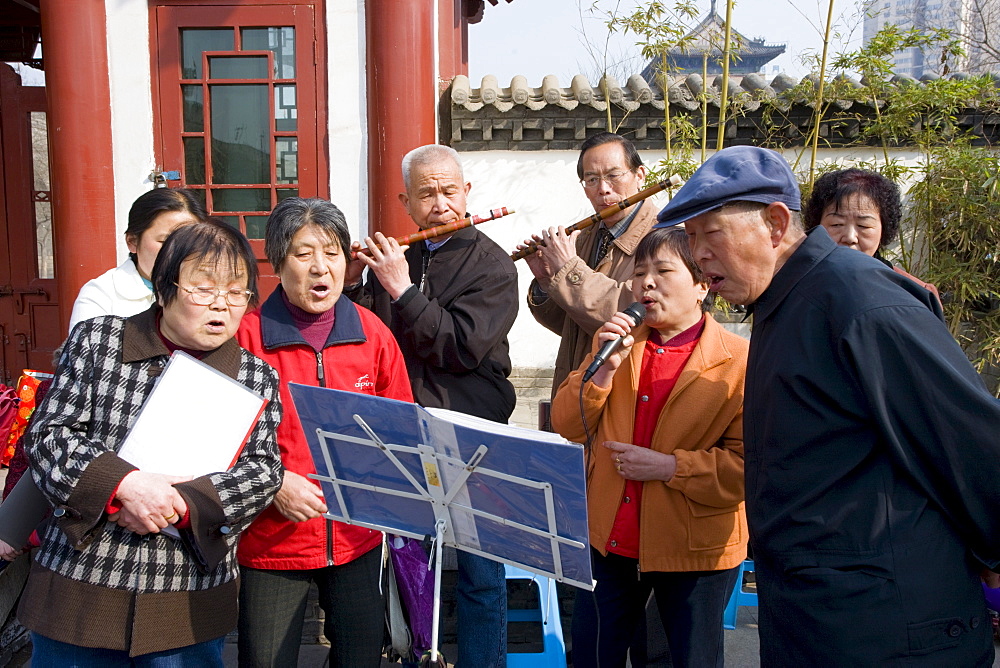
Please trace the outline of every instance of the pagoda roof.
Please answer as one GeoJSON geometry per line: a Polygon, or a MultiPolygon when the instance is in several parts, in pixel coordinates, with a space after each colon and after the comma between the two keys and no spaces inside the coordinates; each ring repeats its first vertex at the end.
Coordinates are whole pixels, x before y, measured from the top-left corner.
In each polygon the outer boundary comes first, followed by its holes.
{"type": "MultiPolygon", "coordinates": [[[[722,53],[721,47],[725,31],[725,20],[715,10],[715,3],[713,2],[711,11],[684,38],[684,47],[676,47],[667,52],[672,56],[687,56],[700,55],[707,52],[709,56],[721,57],[722,53]]],[[[731,39],[734,46],[733,53],[740,57],[765,57],[770,60],[784,53],[786,49],[786,44],[767,44],[763,38],[748,38],[734,28],[731,31],[731,39]]]]}

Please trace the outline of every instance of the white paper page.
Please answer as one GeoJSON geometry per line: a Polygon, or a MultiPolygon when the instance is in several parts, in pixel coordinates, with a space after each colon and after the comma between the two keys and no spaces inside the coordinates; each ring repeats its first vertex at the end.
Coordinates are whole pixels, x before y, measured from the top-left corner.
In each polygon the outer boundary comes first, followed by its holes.
{"type": "Polygon", "coordinates": [[[504,424],[442,408],[432,407],[422,407],[429,413],[438,418],[456,425],[460,425],[494,434],[552,443],[566,444],[571,442],[556,433],[530,429],[509,424],[504,424]]]}
{"type": "Polygon", "coordinates": [[[259,415],[265,399],[238,382],[180,351],[175,351],[153,390],[147,399],[118,453],[120,457],[143,471],[171,475],[195,477],[228,470],[259,415]]]}

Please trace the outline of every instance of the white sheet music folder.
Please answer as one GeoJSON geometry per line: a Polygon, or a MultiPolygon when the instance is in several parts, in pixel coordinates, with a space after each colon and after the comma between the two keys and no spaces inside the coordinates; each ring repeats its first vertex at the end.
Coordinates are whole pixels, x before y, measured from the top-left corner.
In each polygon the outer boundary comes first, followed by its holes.
{"type": "Polygon", "coordinates": [[[228,470],[235,462],[266,404],[266,399],[235,380],[181,351],[175,351],[142,408],[117,455],[143,471],[171,475],[195,477],[228,470]]]}

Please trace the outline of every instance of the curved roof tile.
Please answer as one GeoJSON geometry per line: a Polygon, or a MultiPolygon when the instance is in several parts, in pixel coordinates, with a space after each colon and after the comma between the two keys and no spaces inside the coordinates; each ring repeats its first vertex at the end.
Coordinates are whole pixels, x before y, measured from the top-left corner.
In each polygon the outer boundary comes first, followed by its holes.
{"type": "MultiPolygon", "coordinates": [[[[580,73],[567,84],[554,75],[546,75],[538,87],[531,86],[526,77],[518,75],[504,86],[492,75],[485,75],[476,89],[464,74],[454,78],[448,92],[451,104],[442,119],[442,134],[459,150],[509,149],[514,150],[575,149],[583,139],[606,128],[609,102],[621,132],[630,135],[640,148],[655,148],[663,144],[664,90],[634,74],[623,85],[610,75],[594,85],[580,73]]],[[[815,99],[807,91],[820,83],[815,77],[796,78],[783,73],[768,80],[763,74],[731,75],[727,97],[736,111],[726,123],[726,143],[801,143],[810,133],[815,120],[815,99]],[[781,112],[777,126],[773,118],[769,109],[781,112]]],[[[681,115],[699,116],[702,96],[708,101],[709,132],[714,132],[721,101],[722,77],[713,75],[705,82],[698,73],[671,78],[665,94],[671,108],[681,115]]],[[[854,141],[864,124],[875,115],[874,106],[882,106],[886,102],[854,99],[829,99],[819,133],[830,146],[854,141]]],[[[969,108],[956,121],[990,143],[1000,143],[1000,116],[969,108]]],[[[828,91],[863,85],[859,81],[839,75],[828,91]]],[[[926,85],[931,78],[918,81],[909,77],[894,77],[891,82],[900,86],[926,85]]],[[[967,78],[966,74],[956,73],[951,78],[967,78]]],[[[993,78],[1000,88],[1000,75],[993,78]]]]}
{"type": "MultiPolygon", "coordinates": [[[[539,87],[531,87],[523,75],[516,75],[507,86],[502,86],[494,75],[485,75],[478,88],[473,88],[468,76],[459,75],[454,78],[451,88],[451,103],[474,112],[484,105],[492,105],[503,112],[520,105],[536,111],[550,105],[572,110],[578,105],[585,105],[601,111],[606,109],[607,100],[626,109],[648,104],[662,111],[664,104],[662,87],[651,85],[639,74],[632,75],[623,87],[612,75],[603,78],[594,86],[581,74],[575,75],[567,87],[562,87],[558,77],[550,74],[545,76],[539,87]],[[604,93],[607,82],[607,99],[604,93]]],[[[786,73],[778,74],[769,81],[761,74],[730,75],[728,95],[730,100],[736,99],[749,108],[756,108],[762,99],[775,99],[802,83],[809,82],[816,86],[819,80],[811,74],[798,81],[786,73]]],[[[699,73],[674,76],[668,88],[668,98],[671,104],[689,108],[698,108],[697,97],[703,93],[703,83],[699,73]]],[[[710,76],[707,93],[710,104],[717,107],[720,102],[722,75],[710,76]]],[[[890,80],[899,86],[919,85],[941,77],[924,76],[921,81],[905,75],[896,75],[890,80]]],[[[858,89],[863,83],[839,74],[834,80],[858,89]]],[[[951,73],[948,78],[961,79],[970,77],[964,73],[951,73]]],[[[847,108],[851,106],[851,101],[838,101],[847,108]]],[[[1000,87],[1000,77],[994,76],[1000,87]]]]}

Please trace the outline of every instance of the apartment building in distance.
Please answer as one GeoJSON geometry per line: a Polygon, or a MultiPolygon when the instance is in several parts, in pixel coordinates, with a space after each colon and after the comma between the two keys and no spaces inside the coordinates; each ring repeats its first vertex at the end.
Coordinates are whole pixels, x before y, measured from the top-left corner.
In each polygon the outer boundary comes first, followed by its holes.
{"type": "Polygon", "coordinates": [[[941,46],[926,49],[910,48],[898,52],[895,57],[893,70],[896,74],[911,76],[918,79],[927,75],[943,75],[958,71],[973,74],[982,74],[995,71],[1000,72],[1000,0],[872,0],[868,3],[863,28],[863,40],[866,45],[885,25],[896,24],[905,29],[914,28],[921,29],[946,28],[962,41],[966,54],[964,58],[945,60],[941,46]]]}

